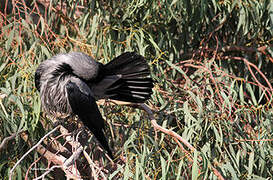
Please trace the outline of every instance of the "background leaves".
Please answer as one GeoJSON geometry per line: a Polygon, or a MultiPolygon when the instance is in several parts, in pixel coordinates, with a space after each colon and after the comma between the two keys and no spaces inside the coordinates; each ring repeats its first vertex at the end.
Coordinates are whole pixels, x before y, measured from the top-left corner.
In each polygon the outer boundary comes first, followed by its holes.
{"type": "MultiPolygon", "coordinates": [[[[85,52],[104,64],[124,51],[135,51],[146,57],[151,67],[153,78],[156,82],[153,97],[148,103],[153,108],[158,124],[176,132],[191,143],[198,150],[194,152],[183,151],[173,139],[160,132],[157,139],[146,114],[142,111],[131,108],[110,105],[101,107],[101,111],[108,122],[108,133],[113,130],[111,141],[116,154],[123,154],[127,157],[125,163],[109,174],[109,178],[192,179],[217,179],[210,167],[211,164],[218,169],[224,178],[241,179],[252,178],[271,179],[273,172],[272,156],[273,152],[272,141],[272,89],[273,21],[272,12],[273,2],[269,0],[257,1],[232,1],[228,0],[218,1],[211,0],[157,1],[140,0],[128,1],[75,1],[71,0],[57,1],[26,1],[1,2],[0,29],[0,76],[0,136],[1,140],[22,129],[27,131],[32,142],[36,142],[49,130],[45,116],[41,113],[38,93],[34,87],[33,75],[39,63],[57,53],[76,51],[85,52]]],[[[20,136],[8,143],[8,147],[0,152],[0,166],[1,178],[5,178],[14,164],[30,147],[20,136]]],[[[27,170],[39,155],[35,152],[16,169],[17,177],[25,176],[27,170]]],[[[47,166],[39,161],[37,167],[47,166]]]]}

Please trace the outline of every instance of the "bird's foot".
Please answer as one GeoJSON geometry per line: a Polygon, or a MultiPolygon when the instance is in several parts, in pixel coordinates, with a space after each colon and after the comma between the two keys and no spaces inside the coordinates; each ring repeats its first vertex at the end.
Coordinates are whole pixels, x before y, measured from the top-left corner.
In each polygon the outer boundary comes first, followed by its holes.
{"type": "Polygon", "coordinates": [[[88,138],[88,133],[86,131],[85,127],[81,127],[77,129],[72,132],[73,137],[75,137],[76,141],[80,141],[82,145],[83,141],[86,142],[88,138]]]}
{"type": "Polygon", "coordinates": [[[57,120],[53,123],[53,127],[58,127],[56,126],[62,125],[63,126],[65,122],[70,118],[68,117],[64,118],[57,118],[57,120]]]}

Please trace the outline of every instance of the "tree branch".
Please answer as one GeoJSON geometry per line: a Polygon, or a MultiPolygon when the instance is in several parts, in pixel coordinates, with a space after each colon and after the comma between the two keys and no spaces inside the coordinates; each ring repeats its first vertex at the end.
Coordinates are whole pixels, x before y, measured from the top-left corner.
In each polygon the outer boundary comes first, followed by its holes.
{"type": "MultiPolygon", "coordinates": [[[[189,142],[184,139],[179,135],[173,131],[162,127],[163,126],[158,125],[154,117],[153,113],[149,107],[145,104],[138,104],[141,109],[145,110],[148,114],[152,124],[156,130],[158,130],[173,137],[173,138],[177,139],[183,143],[186,146],[193,152],[196,150],[189,142]]],[[[210,166],[210,167],[215,175],[221,180],[224,180],[223,176],[222,176],[218,170],[211,165],[210,166]]],[[[199,159],[202,159],[200,156],[199,159]]],[[[182,150],[184,150],[183,148],[182,150]]],[[[191,161],[191,158],[190,159],[191,161]]]]}
{"type": "Polygon", "coordinates": [[[57,130],[60,126],[58,126],[56,127],[45,135],[43,138],[41,138],[39,142],[35,145],[20,158],[10,171],[9,178],[9,180],[13,179],[12,178],[13,172],[14,170],[25,157],[37,147],[42,143],[45,138],[46,138],[51,134],[57,130]]]}
{"type": "Polygon", "coordinates": [[[9,141],[13,139],[19,134],[23,132],[23,130],[18,131],[20,132],[16,132],[11,135],[11,136],[4,138],[0,145],[0,152],[4,149],[9,141]]]}

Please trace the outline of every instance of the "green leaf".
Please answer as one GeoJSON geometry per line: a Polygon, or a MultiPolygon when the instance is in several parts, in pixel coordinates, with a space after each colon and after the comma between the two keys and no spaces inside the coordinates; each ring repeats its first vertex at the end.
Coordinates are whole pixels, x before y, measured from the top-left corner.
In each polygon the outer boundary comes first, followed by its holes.
{"type": "Polygon", "coordinates": [[[192,168],[192,180],[197,180],[197,179],[199,175],[198,170],[199,172],[198,159],[198,153],[195,149],[194,154],[192,168]]]}
{"type": "Polygon", "coordinates": [[[13,28],[10,32],[7,40],[5,44],[5,48],[7,49],[8,52],[10,50],[12,42],[14,39],[15,32],[15,28],[13,28]]]}
{"type": "Polygon", "coordinates": [[[249,157],[248,172],[249,179],[251,176],[253,171],[254,161],[254,152],[250,152],[249,157]]]}
{"type": "Polygon", "coordinates": [[[165,159],[161,156],[160,157],[161,166],[162,174],[162,180],[165,180],[167,175],[166,168],[166,163],[165,159]]]}

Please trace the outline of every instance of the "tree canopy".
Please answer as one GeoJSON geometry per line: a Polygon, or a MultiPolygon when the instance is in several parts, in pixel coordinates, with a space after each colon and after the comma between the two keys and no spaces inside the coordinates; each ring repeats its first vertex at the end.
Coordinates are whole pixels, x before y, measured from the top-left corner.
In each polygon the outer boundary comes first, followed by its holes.
{"type": "MultiPolygon", "coordinates": [[[[107,101],[99,108],[106,122],[106,132],[110,138],[117,160],[114,165],[102,154],[98,155],[95,141],[91,142],[86,153],[98,162],[92,165],[88,158],[84,158],[83,154],[73,163],[82,178],[137,179],[141,178],[152,179],[271,179],[273,172],[273,128],[272,124],[273,113],[272,109],[273,81],[273,1],[269,0],[254,1],[226,0],[153,0],[119,0],[115,1],[73,0],[52,1],[46,0],[3,0],[0,4],[0,115],[0,179],[8,179],[10,171],[22,156],[54,127],[42,110],[38,92],[34,85],[34,73],[40,62],[58,53],[77,51],[84,52],[100,62],[105,63],[126,51],[134,51],[144,56],[149,63],[155,83],[152,98],[146,103],[149,110],[121,105],[115,106],[107,101]],[[157,125],[150,120],[153,115],[157,125]]],[[[72,151],[66,145],[68,141],[61,130],[53,136],[45,137],[39,147],[35,149],[22,160],[13,172],[12,178],[34,178],[41,177],[45,171],[57,164],[61,157],[70,157],[72,151]],[[47,159],[48,152],[50,157],[56,157],[55,161],[47,159]],[[69,154],[60,148],[68,148],[69,154]]],[[[44,176],[50,179],[68,174],[60,168],[56,168],[44,176]]]]}

